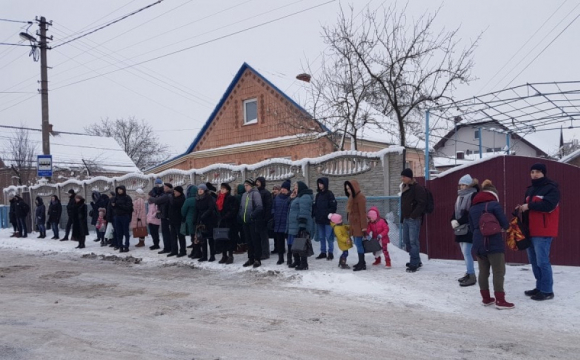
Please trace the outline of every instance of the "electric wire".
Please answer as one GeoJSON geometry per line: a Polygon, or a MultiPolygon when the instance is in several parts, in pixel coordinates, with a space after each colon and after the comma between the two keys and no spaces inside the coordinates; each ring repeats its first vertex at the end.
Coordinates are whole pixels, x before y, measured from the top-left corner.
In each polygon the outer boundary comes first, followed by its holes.
{"type": "Polygon", "coordinates": [[[32,24],[32,21],[28,21],[16,20],[0,18],[0,21],[16,23],[19,23],[32,24]]]}

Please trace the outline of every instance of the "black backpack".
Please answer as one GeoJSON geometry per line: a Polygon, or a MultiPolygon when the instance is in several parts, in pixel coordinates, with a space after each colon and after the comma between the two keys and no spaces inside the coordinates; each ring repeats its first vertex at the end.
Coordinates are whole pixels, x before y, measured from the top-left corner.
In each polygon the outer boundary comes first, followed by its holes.
{"type": "Polygon", "coordinates": [[[425,214],[429,214],[433,213],[435,205],[434,202],[434,200],[432,192],[426,187],[424,187],[427,199],[425,210],[425,214]]]}

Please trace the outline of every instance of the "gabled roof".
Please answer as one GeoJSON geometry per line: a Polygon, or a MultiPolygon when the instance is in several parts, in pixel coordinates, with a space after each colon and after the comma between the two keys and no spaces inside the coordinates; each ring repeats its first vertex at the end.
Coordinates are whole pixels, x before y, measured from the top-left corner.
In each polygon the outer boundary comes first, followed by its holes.
{"type": "Polygon", "coordinates": [[[289,102],[301,112],[318,123],[326,133],[330,133],[330,130],[323,124],[314,119],[310,113],[291,98],[256,70],[248,64],[244,62],[230,83],[222,97],[193,141],[185,152],[161,163],[151,168],[155,168],[171,162],[192,152],[198,144],[209,127],[241,78],[244,72],[248,69],[257,75],[257,76],[289,102]]]}
{"type": "MultiPolygon", "coordinates": [[[[437,150],[444,146],[447,141],[452,139],[453,135],[462,128],[467,127],[474,127],[493,124],[493,127],[498,128],[505,131],[511,131],[511,130],[497,121],[493,120],[481,122],[476,123],[459,124],[454,128],[452,129],[443,137],[435,144],[434,149],[437,150]]],[[[547,157],[549,156],[546,152],[530,142],[516,133],[512,131],[512,136],[517,140],[519,140],[532,148],[536,151],[547,157]]]]}
{"type": "Polygon", "coordinates": [[[566,163],[567,163],[576,158],[579,156],[580,156],[580,149],[577,150],[564,157],[559,160],[559,162],[566,163]]]}

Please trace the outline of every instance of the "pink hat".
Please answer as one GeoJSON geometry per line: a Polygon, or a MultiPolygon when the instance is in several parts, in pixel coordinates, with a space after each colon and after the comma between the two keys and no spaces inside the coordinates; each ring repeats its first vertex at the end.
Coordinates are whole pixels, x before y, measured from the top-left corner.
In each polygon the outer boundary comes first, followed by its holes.
{"type": "Polygon", "coordinates": [[[328,215],[329,220],[333,223],[335,224],[339,224],[342,223],[342,216],[339,214],[336,213],[332,213],[328,215]]]}
{"type": "Polygon", "coordinates": [[[367,215],[369,219],[373,222],[377,220],[378,216],[377,211],[373,209],[372,209],[368,211],[367,215]]]}

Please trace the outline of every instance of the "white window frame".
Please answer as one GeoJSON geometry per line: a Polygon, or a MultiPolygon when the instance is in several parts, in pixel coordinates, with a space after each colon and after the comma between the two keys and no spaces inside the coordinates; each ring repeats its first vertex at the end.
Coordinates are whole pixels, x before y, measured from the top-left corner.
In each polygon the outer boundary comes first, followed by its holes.
{"type": "Polygon", "coordinates": [[[252,99],[244,100],[243,103],[244,125],[249,125],[258,123],[258,100],[257,98],[253,98],[252,99]],[[246,105],[251,102],[255,102],[256,104],[256,118],[249,121],[248,122],[246,111],[246,105]]]}

